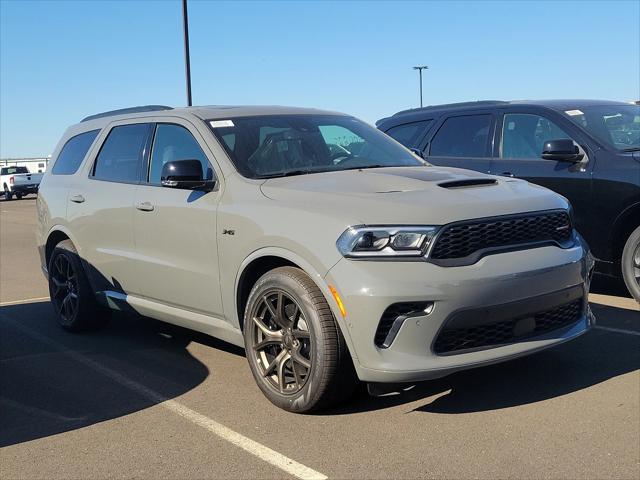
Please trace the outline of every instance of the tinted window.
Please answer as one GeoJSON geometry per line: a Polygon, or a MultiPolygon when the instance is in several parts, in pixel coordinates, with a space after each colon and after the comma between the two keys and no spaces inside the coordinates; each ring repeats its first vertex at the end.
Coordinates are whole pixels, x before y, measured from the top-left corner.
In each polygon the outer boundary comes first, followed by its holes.
{"type": "MultiPolygon", "coordinates": [[[[73,137],[66,142],[59,155],[52,170],[52,174],[69,175],[74,174],[78,169],[92,144],[100,130],[95,130],[86,132],[73,137]]],[[[41,166],[44,167],[44,164],[40,164],[41,166]]]]}
{"type": "Polygon", "coordinates": [[[640,105],[604,105],[583,107],[564,111],[565,115],[572,121],[584,128],[599,140],[620,150],[629,151],[640,149],[640,105]]]}
{"type": "Polygon", "coordinates": [[[2,169],[0,174],[2,175],[23,174],[29,173],[29,170],[25,167],[7,167],[2,169]]]}
{"type": "Polygon", "coordinates": [[[393,127],[386,131],[387,134],[399,142],[408,147],[414,147],[424,133],[431,124],[433,120],[425,120],[427,121],[414,122],[393,127]]]}
{"type": "Polygon", "coordinates": [[[137,124],[114,127],[106,139],[96,160],[93,175],[95,179],[126,182],[137,182],[139,169],[142,162],[145,146],[150,128],[150,124],[137,124]]]}
{"type": "Polygon", "coordinates": [[[505,114],[503,124],[502,135],[501,158],[510,159],[510,158],[537,159],[541,157],[544,142],[557,139],[565,139],[570,138],[565,132],[548,119],[541,116],[529,114],[505,114]]]}
{"type": "Polygon", "coordinates": [[[477,115],[454,117],[448,118],[440,128],[431,142],[430,155],[435,156],[464,157],[487,157],[488,146],[491,121],[491,115],[487,114],[477,115]]]}
{"type": "Polygon", "coordinates": [[[179,160],[200,160],[203,170],[203,178],[212,179],[212,170],[204,153],[191,133],[185,128],[179,125],[165,124],[159,124],[156,129],[154,144],[152,151],[152,155],[149,176],[149,183],[160,184],[162,169],[166,162],[179,160]]]}

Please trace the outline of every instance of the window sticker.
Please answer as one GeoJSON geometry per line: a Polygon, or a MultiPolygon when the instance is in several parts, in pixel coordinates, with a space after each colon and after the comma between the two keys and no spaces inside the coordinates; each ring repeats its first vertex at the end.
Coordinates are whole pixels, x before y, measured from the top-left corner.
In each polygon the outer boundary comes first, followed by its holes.
{"type": "Polygon", "coordinates": [[[576,109],[574,110],[568,110],[564,113],[570,116],[584,115],[584,113],[580,110],[576,109]]]}
{"type": "Polygon", "coordinates": [[[213,120],[209,122],[211,127],[214,128],[234,127],[234,124],[232,120],[213,120]]]}

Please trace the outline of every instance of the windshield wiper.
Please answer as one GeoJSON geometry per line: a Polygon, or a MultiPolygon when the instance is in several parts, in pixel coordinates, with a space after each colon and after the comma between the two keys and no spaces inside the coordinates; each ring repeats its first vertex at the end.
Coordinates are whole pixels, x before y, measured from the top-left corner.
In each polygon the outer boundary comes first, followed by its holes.
{"type": "Polygon", "coordinates": [[[325,169],[310,170],[306,169],[296,169],[298,170],[293,170],[271,174],[259,175],[253,178],[260,179],[266,179],[277,178],[315,173],[327,172],[333,170],[325,169]]]}

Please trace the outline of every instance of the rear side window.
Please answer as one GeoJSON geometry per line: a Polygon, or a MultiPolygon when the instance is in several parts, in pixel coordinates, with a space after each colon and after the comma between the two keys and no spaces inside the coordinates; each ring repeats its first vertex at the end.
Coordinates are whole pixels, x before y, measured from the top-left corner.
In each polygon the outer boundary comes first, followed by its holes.
{"type": "Polygon", "coordinates": [[[490,130],[492,118],[491,114],[484,114],[480,115],[476,115],[453,117],[448,118],[440,128],[431,142],[430,155],[435,156],[460,157],[488,157],[488,147],[490,130]]]}
{"type": "Polygon", "coordinates": [[[138,182],[145,149],[151,127],[151,124],[135,124],[114,127],[103,144],[94,165],[93,178],[103,180],[129,183],[138,182]]]}
{"type": "Polygon", "coordinates": [[[100,130],[99,129],[77,135],[68,140],[63,147],[59,155],[52,170],[53,175],[72,175],[77,171],[94,141],[100,130]]]}
{"type": "Polygon", "coordinates": [[[202,166],[204,179],[213,179],[213,172],[205,155],[197,141],[187,129],[181,126],[173,124],[158,124],[156,130],[151,159],[151,165],[149,175],[149,183],[156,184],[160,184],[161,180],[161,175],[164,164],[171,161],[186,160],[199,160],[202,166]]]}
{"type": "Polygon", "coordinates": [[[396,126],[389,129],[385,133],[407,147],[414,147],[419,140],[432,123],[432,120],[427,120],[423,121],[415,122],[396,126]]]}

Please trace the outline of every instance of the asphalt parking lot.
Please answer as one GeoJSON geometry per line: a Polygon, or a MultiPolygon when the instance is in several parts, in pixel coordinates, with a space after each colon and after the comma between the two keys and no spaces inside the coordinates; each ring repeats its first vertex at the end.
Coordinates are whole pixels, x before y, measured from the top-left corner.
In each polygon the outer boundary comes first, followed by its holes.
{"type": "Polygon", "coordinates": [[[22,201],[0,202],[0,478],[378,478],[640,478],[640,308],[617,284],[601,279],[595,280],[591,301],[599,325],[584,336],[566,345],[511,362],[469,371],[419,385],[405,393],[374,398],[361,391],[348,405],[317,415],[293,415],[275,408],[263,397],[252,378],[242,350],[208,337],[144,318],[117,314],[104,330],[84,335],[68,334],[57,328],[35,248],[35,199],[31,195],[22,201]]]}

